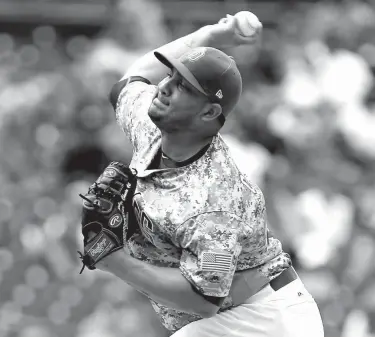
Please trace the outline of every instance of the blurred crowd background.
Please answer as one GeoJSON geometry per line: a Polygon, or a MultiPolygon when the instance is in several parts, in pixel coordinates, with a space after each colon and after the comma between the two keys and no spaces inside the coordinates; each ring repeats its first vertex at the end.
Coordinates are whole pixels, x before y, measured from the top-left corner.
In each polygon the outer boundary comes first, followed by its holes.
{"type": "Polygon", "coordinates": [[[81,201],[77,194],[84,192],[111,159],[129,163],[132,148],[116,124],[107,96],[111,87],[134,61],[146,52],[205,24],[215,23],[223,16],[243,10],[252,10],[264,24],[263,41],[258,52],[241,47],[233,52],[244,78],[245,86],[240,104],[222,131],[238,164],[264,191],[270,224],[292,257],[302,279],[319,304],[327,337],[375,337],[375,331],[375,55],[375,1],[225,1],[109,0],[63,1],[1,0],[0,5],[0,331],[0,337],[60,337],[133,336],[156,337],[168,336],[145,298],[117,279],[99,271],[79,274],[80,264],[76,250],[81,248],[80,223],[81,201]]]}

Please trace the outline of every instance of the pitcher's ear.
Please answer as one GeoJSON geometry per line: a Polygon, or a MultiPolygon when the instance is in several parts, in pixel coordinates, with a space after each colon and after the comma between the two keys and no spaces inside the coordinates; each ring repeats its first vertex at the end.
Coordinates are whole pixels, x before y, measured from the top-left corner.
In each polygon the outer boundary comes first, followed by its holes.
{"type": "Polygon", "coordinates": [[[203,120],[208,121],[217,119],[218,117],[222,112],[222,108],[220,104],[216,103],[210,103],[205,112],[203,113],[202,118],[203,120]]]}

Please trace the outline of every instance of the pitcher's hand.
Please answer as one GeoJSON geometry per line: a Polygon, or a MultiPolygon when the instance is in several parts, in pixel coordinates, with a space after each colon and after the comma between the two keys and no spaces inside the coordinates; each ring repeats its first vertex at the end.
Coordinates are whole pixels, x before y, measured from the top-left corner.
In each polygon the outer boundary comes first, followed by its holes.
{"type": "Polygon", "coordinates": [[[236,17],[231,15],[227,14],[227,16],[219,20],[217,24],[205,26],[210,35],[210,46],[221,50],[233,48],[241,46],[247,45],[251,47],[257,44],[261,38],[262,28],[262,24],[259,22],[257,27],[255,29],[255,34],[247,37],[240,34],[238,23],[236,17]]]}

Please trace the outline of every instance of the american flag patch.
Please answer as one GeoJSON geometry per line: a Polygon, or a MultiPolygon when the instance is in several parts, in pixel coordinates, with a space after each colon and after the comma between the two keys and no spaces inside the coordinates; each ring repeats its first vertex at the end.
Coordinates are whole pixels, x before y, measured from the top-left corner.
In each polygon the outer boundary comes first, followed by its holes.
{"type": "Polygon", "coordinates": [[[201,267],[202,271],[215,272],[226,272],[224,273],[230,272],[233,256],[225,251],[221,252],[217,252],[209,251],[207,252],[202,252],[201,259],[201,267]]]}

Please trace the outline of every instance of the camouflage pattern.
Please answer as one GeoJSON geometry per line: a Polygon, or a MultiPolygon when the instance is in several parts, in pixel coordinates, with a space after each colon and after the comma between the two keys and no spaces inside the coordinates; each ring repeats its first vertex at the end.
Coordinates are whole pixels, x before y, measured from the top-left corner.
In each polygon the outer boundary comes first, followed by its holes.
{"type": "MultiPolygon", "coordinates": [[[[142,232],[131,236],[126,248],[132,256],[153,265],[180,268],[181,273],[203,294],[220,297],[228,296],[220,310],[227,310],[231,305],[229,292],[235,271],[252,269],[255,277],[271,279],[277,276],[290,265],[290,258],[282,249],[280,241],[268,235],[265,204],[261,190],[242,175],[233,161],[228,148],[220,135],[215,136],[209,148],[204,155],[192,164],[180,168],[151,170],[147,169],[161,145],[161,133],[148,117],[148,110],[156,87],[141,82],[133,82],[123,89],[118,100],[116,111],[117,121],[134,145],[134,154],[130,166],[138,170],[139,179],[133,205],[142,232]],[[216,254],[224,255],[227,270],[203,270],[204,262],[201,257],[208,253],[210,258],[216,254]]],[[[180,312],[162,305],[150,299],[152,305],[165,327],[171,331],[175,331],[191,322],[202,318],[199,316],[180,312]]]]}

